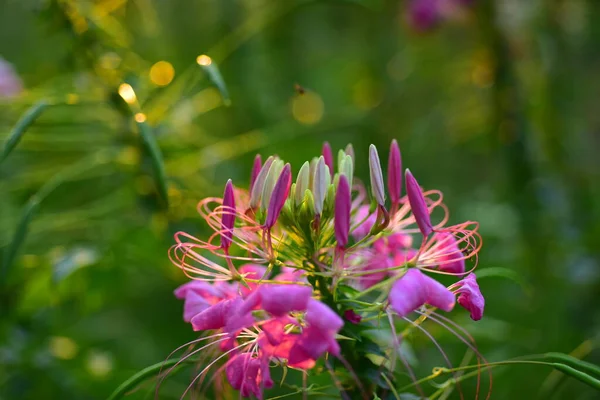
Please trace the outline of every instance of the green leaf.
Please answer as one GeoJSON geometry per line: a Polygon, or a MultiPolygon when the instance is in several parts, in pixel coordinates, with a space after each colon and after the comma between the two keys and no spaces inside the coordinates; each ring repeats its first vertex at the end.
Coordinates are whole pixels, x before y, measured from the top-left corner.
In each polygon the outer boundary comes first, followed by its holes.
{"type": "Polygon", "coordinates": [[[145,149],[150,157],[155,181],[159,195],[165,206],[167,209],[169,204],[168,199],[168,194],[165,168],[162,154],[150,126],[144,122],[138,122],[137,124],[142,142],[145,149]]]}
{"type": "MultiPolygon", "coordinates": [[[[231,105],[231,101],[227,87],[218,67],[214,60],[207,59],[211,61],[209,62],[198,63],[208,76],[211,82],[216,86],[220,93],[224,103],[227,106],[231,105]]],[[[199,60],[202,56],[199,56],[199,60]]]]}
{"type": "Polygon", "coordinates": [[[187,359],[183,360],[179,359],[170,359],[152,365],[141,370],[132,376],[124,382],[109,396],[107,400],[116,400],[121,398],[141,383],[150,378],[156,377],[162,369],[166,368],[173,367],[179,363],[178,367],[187,363],[192,363],[196,360],[191,360],[187,359]]]}
{"type": "Polygon", "coordinates": [[[9,135],[6,141],[4,142],[2,150],[0,154],[0,164],[4,161],[19,142],[27,130],[48,106],[48,104],[44,99],[34,104],[21,118],[17,123],[9,135]]]}
{"type": "Polygon", "coordinates": [[[545,354],[544,353],[544,358],[547,358],[554,362],[560,363],[576,369],[583,372],[600,378],[600,366],[581,360],[567,354],[555,352],[550,352],[545,354]]]}
{"type": "Polygon", "coordinates": [[[10,269],[21,246],[25,241],[30,223],[33,217],[38,211],[40,203],[55,189],[61,184],[90,169],[109,160],[105,152],[100,152],[84,158],[61,171],[46,182],[28,201],[24,207],[12,240],[5,252],[3,258],[3,262],[0,268],[0,280],[4,281],[8,275],[10,269]]]}

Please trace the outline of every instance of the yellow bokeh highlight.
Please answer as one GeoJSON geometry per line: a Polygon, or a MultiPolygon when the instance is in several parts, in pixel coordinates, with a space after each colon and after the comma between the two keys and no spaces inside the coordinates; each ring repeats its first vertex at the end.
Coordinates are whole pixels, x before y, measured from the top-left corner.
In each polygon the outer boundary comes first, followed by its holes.
{"type": "Polygon", "coordinates": [[[375,81],[369,78],[363,78],[356,82],[353,87],[353,102],[356,106],[358,108],[365,111],[372,109],[381,103],[382,99],[382,91],[380,85],[375,81]]]}
{"type": "Polygon", "coordinates": [[[101,378],[105,377],[110,374],[113,369],[113,359],[108,353],[104,352],[96,351],[92,351],[87,357],[85,365],[90,374],[96,377],[101,378]]]}
{"type": "Polygon", "coordinates": [[[161,86],[165,86],[169,84],[173,80],[175,73],[174,67],[169,62],[165,61],[159,61],[152,66],[150,70],[150,80],[156,85],[161,86]]]}
{"type": "Polygon", "coordinates": [[[76,355],[78,351],[78,346],[72,339],[65,337],[57,336],[50,338],[49,347],[50,352],[54,357],[65,360],[73,359],[76,355]]]}
{"type": "Polygon", "coordinates": [[[127,84],[128,83],[124,83],[119,86],[118,91],[119,95],[129,104],[134,104],[136,101],[136,95],[131,85],[127,84]]]}
{"type": "Polygon", "coordinates": [[[321,96],[314,92],[310,91],[305,91],[305,93],[296,95],[292,100],[291,106],[293,118],[297,121],[303,124],[310,125],[318,123],[322,119],[324,112],[324,104],[321,96]]]}
{"type": "Polygon", "coordinates": [[[199,55],[196,60],[197,63],[202,66],[208,66],[212,64],[212,60],[209,56],[205,55],[199,55]]]}
{"type": "Polygon", "coordinates": [[[146,115],[143,113],[136,113],[134,117],[137,123],[142,123],[146,121],[146,115]]]}

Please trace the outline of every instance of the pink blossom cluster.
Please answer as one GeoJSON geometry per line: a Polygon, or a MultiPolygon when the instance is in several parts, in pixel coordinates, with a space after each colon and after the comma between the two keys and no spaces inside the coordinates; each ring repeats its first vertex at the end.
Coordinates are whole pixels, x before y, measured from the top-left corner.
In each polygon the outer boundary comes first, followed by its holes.
{"type": "MultiPolygon", "coordinates": [[[[354,151],[351,145],[338,152],[336,164],[330,144],[323,145],[322,155],[304,163],[292,183],[292,167],[273,155],[263,162],[259,155],[255,158],[248,190],[238,188],[228,181],[222,198],[207,198],[197,208],[213,232],[205,241],[180,231],[175,235],[176,243],[170,251],[171,261],[193,280],[175,290],[176,297],[184,300],[184,318],[197,332],[211,332],[211,344],[217,344],[220,354],[198,375],[197,380],[213,365],[223,359],[227,381],[244,397],[263,398],[263,391],[273,386],[269,368],[279,365],[307,372],[328,357],[338,358],[348,370],[354,367],[346,362],[338,340],[344,336],[345,320],[351,324],[364,326],[365,331],[375,328],[374,321],[383,311],[389,318],[388,329],[394,330],[393,317],[405,319],[414,312],[429,318],[436,308],[449,313],[457,303],[469,311],[473,321],[483,318],[484,302],[475,275],[466,265],[467,260],[475,260],[481,245],[477,223],[469,221],[447,226],[449,216],[440,191],[423,191],[409,169],[403,175],[400,150],[395,139],[390,146],[386,182],[376,147],[372,145],[369,150],[370,197],[362,183],[354,177],[354,151]],[[460,278],[448,287],[433,278],[431,274],[460,278]]],[[[370,395],[357,377],[355,384],[365,397],[370,395]]]]}

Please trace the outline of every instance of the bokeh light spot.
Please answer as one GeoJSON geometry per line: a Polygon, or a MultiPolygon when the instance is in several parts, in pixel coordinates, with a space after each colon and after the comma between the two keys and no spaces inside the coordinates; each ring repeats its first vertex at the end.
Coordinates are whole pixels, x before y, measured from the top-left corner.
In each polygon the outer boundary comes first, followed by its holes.
{"type": "Polygon", "coordinates": [[[202,66],[209,66],[211,63],[212,65],[212,60],[209,56],[205,55],[199,55],[196,60],[197,63],[202,66]]]}
{"type": "Polygon", "coordinates": [[[324,104],[321,96],[314,92],[311,91],[307,91],[303,94],[299,94],[293,97],[291,106],[293,118],[303,124],[310,125],[318,123],[322,119],[324,112],[324,104]]]}
{"type": "Polygon", "coordinates": [[[78,351],[78,346],[72,339],[65,337],[57,336],[50,338],[49,348],[50,352],[54,357],[65,360],[73,359],[76,355],[78,351]]]}
{"type": "Polygon", "coordinates": [[[113,360],[109,353],[97,351],[93,351],[87,356],[86,363],[86,368],[90,374],[96,377],[101,378],[107,376],[113,369],[113,360]]]}
{"type": "Polygon", "coordinates": [[[119,86],[118,91],[119,94],[128,104],[132,104],[136,102],[136,96],[132,86],[126,83],[124,83],[119,86]]]}
{"type": "Polygon", "coordinates": [[[161,86],[165,86],[169,84],[173,80],[175,73],[174,67],[169,62],[165,61],[159,61],[152,66],[150,70],[150,80],[156,85],[161,86]]]}

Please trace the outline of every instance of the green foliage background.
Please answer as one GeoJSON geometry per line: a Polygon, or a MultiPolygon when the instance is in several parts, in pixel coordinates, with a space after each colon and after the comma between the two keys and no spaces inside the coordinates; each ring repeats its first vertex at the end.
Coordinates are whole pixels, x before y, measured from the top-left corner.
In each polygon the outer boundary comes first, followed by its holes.
{"type": "MultiPolygon", "coordinates": [[[[406,23],[406,2],[391,0],[169,0],[51,0],[0,0],[0,55],[12,62],[24,81],[26,92],[16,100],[0,102],[0,140],[5,140],[21,115],[38,100],[50,103],[0,168],[0,247],[3,258],[0,303],[0,399],[102,399],[135,371],[166,358],[174,348],[196,337],[181,319],[182,307],[171,292],[186,279],[166,258],[174,231],[183,230],[201,235],[205,229],[194,210],[201,197],[220,195],[227,177],[242,186],[247,184],[253,155],[276,153],[296,166],[319,152],[322,141],[328,140],[336,150],[352,142],[357,152],[356,176],[368,177],[367,147],[374,142],[383,156],[391,139],[398,138],[405,162],[425,187],[443,190],[453,221],[479,220],[484,241],[479,268],[505,268],[520,279],[483,278],[481,284],[487,303],[485,319],[475,324],[462,314],[457,321],[472,333],[487,360],[497,361],[528,354],[559,350],[598,363],[600,268],[600,171],[598,154],[600,123],[596,97],[600,90],[600,2],[593,0],[475,0],[475,6],[427,33],[415,33],[406,23]],[[154,180],[152,160],[139,138],[140,127],[116,91],[123,81],[133,85],[151,133],[163,153],[169,204],[167,209],[154,180]],[[194,61],[199,54],[208,54],[220,71],[232,105],[224,105],[221,88],[194,61]],[[149,78],[150,67],[164,59],[175,68],[175,80],[166,87],[156,87],[149,78]],[[42,188],[50,189],[31,213],[27,234],[14,235],[30,200],[42,188]],[[6,256],[21,244],[10,266],[6,256]],[[295,83],[307,89],[305,95],[298,94],[295,83]]],[[[594,399],[595,391],[544,367],[516,366],[494,369],[493,399],[594,399]]],[[[434,347],[422,337],[416,351],[422,376],[441,363],[434,347]]],[[[166,381],[160,398],[179,398],[193,372],[191,368],[166,381]]],[[[431,331],[458,363],[462,343],[434,326],[431,331]]],[[[153,384],[148,384],[130,398],[152,398],[153,384]]]]}

